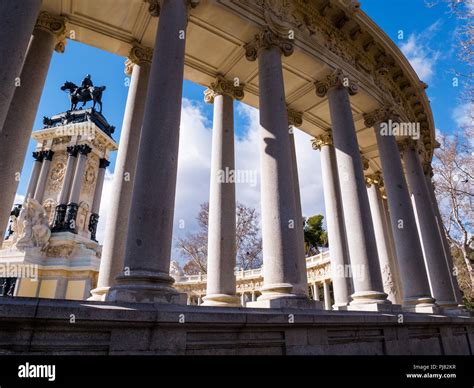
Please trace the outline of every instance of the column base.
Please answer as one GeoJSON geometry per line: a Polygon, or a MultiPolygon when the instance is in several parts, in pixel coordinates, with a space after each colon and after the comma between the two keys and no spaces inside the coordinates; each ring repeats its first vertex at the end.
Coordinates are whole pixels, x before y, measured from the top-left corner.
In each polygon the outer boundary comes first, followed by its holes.
{"type": "Polygon", "coordinates": [[[105,301],[106,299],[106,297],[110,289],[110,287],[99,287],[92,290],[91,291],[91,296],[86,300],[93,301],[105,301]]]}
{"type": "Polygon", "coordinates": [[[440,314],[448,316],[450,316],[471,317],[471,313],[467,310],[458,306],[454,307],[448,307],[450,308],[442,307],[440,309],[440,314]]]}
{"type": "Polygon", "coordinates": [[[364,291],[362,292],[357,292],[351,295],[352,300],[347,307],[347,311],[365,311],[384,312],[388,312],[401,311],[401,306],[397,305],[393,305],[387,298],[388,295],[386,293],[375,291],[364,291]]]}
{"type": "Polygon", "coordinates": [[[416,298],[405,299],[403,305],[403,310],[409,312],[423,313],[432,314],[437,314],[440,312],[440,308],[436,304],[434,299],[430,297],[422,297],[416,298]]]}
{"type": "Polygon", "coordinates": [[[223,294],[209,294],[202,298],[204,302],[200,306],[223,307],[242,307],[239,297],[235,295],[223,294]]]}
{"type": "Polygon", "coordinates": [[[308,309],[323,310],[323,306],[322,302],[312,300],[307,298],[299,297],[282,297],[275,299],[264,299],[260,300],[260,298],[256,301],[246,303],[246,307],[251,308],[269,308],[282,309],[286,308],[299,309],[308,309]]]}
{"type": "Polygon", "coordinates": [[[105,299],[106,301],[115,302],[140,303],[175,304],[179,304],[186,305],[187,297],[186,293],[180,293],[172,287],[174,279],[166,273],[143,271],[133,271],[128,275],[122,275],[116,279],[117,283],[115,286],[111,287],[105,299]]]}
{"type": "Polygon", "coordinates": [[[346,302],[345,304],[334,304],[332,307],[333,310],[340,311],[347,311],[349,306],[346,302]]]}

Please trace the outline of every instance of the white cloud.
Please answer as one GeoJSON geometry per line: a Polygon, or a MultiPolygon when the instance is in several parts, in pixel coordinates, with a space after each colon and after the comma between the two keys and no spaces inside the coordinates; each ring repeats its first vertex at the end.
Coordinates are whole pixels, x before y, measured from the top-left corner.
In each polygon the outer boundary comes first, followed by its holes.
{"type": "Polygon", "coordinates": [[[452,114],[452,118],[455,122],[457,126],[456,130],[465,127],[474,125],[474,104],[467,102],[469,103],[460,104],[454,108],[452,114]]]}
{"type": "Polygon", "coordinates": [[[439,51],[431,49],[430,46],[431,41],[435,36],[441,25],[441,20],[438,20],[422,32],[418,34],[414,33],[410,34],[407,41],[400,45],[400,49],[410,62],[420,79],[427,82],[431,80],[435,71],[435,67],[441,55],[439,51]]]}

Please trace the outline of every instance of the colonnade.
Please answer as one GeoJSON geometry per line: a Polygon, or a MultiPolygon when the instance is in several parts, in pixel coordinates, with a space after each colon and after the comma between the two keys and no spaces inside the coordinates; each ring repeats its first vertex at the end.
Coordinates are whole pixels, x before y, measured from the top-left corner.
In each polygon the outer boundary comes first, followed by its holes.
{"type": "MultiPolygon", "coordinates": [[[[357,93],[357,85],[341,70],[335,70],[323,80],[315,80],[315,98],[328,98],[332,128],[313,142],[314,148],[320,149],[332,268],[351,268],[351,276],[338,272],[334,278],[334,308],[376,311],[395,311],[402,306],[409,311],[434,312],[440,307],[453,308],[460,304],[450,272],[447,248],[443,243],[430,179],[424,170],[414,142],[403,142],[401,158],[396,137],[382,135],[381,124],[397,117],[391,108],[383,107],[365,115],[365,125],[374,129],[383,170],[376,176],[365,176],[351,108],[351,96],[357,93]]],[[[160,15],[154,48],[133,47],[128,63],[132,78],[129,92],[115,177],[111,212],[109,216],[98,285],[91,298],[119,302],[186,303],[186,297],[175,290],[169,273],[174,212],[186,35],[185,31],[190,10],[198,2],[186,0],[165,0],[155,3],[153,14],[160,15]]],[[[289,126],[295,121],[286,104],[281,58],[293,53],[293,42],[265,28],[244,46],[246,59],[258,62],[260,129],[262,226],[264,284],[256,301],[247,304],[262,307],[297,307],[320,308],[321,304],[309,298],[303,251],[301,211],[293,136],[289,126]]],[[[243,98],[243,86],[219,74],[206,93],[207,101],[214,104],[214,115],[211,177],[208,292],[202,304],[214,306],[241,306],[235,285],[235,188],[233,182],[222,182],[216,178],[220,170],[234,168],[233,124],[233,100],[243,98]]],[[[22,72],[30,88],[18,88],[14,95],[4,124],[0,146],[14,160],[26,146],[54,45],[54,33],[38,27],[34,29],[31,17],[33,37],[22,72]],[[25,143],[9,153],[9,147],[16,141],[25,143]],[[10,115],[23,118],[20,123],[8,121],[10,115]],[[16,136],[3,137],[5,132],[16,136]]],[[[64,214],[57,215],[58,221],[67,223],[73,211],[77,179],[72,178],[70,192],[60,193],[64,214]]],[[[67,168],[72,170],[75,157],[75,178],[80,174],[88,150],[80,149],[77,153],[70,151],[67,168]]],[[[6,223],[13,196],[0,194],[0,222],[6,223]]],[[[10,73],[18,74],[22,66],[16,61],[10,73]]],[[[1,174],[11,174],[11,168],[1,164],[1,174]]],[[[20,33],[14,40],[20,44],[25,38],[20,33]]],[[[329,284],[323,283],[324,294],[329,295],[329,284]]],[[[41,176],[41,171],[34,167],[34,176],[41,176]]]]}

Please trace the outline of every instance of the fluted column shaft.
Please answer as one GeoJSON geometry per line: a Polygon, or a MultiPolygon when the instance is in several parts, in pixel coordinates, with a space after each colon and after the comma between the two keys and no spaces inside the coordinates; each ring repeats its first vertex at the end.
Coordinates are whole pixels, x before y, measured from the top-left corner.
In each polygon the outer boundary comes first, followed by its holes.
{"type": "MultiPolygon", "coordinates": [[[[6,118],[16,88],[15,79],[20,76],[21,71],[27,50],[28,44],[41,6],[42,0],[33,0],[29,1],[4,1],[0,2],[0,58],[2,58],[2,71],[0,77],[0,85],[2,85],[2,89],[0,93],[0,128],[2,128],[6,118]]],[[[3,229],[3,217],[0,222],[3,229]]]]}
{"type": "Polygon", "coordinates": [[[369,198],[369,203],[375,232],[379,261],[380,269],[385,293],[387,294],[390,301],[395,304],[401,304],[402,302],[396,279],[396,271],[395,267],[397,264],[392,256],[389,233],[386,227],[384,210],[378,181],[379,183],[379,177],[367,179],[368,185],[367,189],[369,198]]]}
{"type": "Polygon", "coordinates": [[[65,222],[65,228],[73,232],[76,232],[76,224],[77,212],[79,203],[80,193],[83,181],[86,164],[87,156],[91,151],[90,147],[86,145],[79,145],[78,148],[78,157],[75,169],[69,196],[67,207],[66,217],[65,222]]]}
{"type": "Polygon", "coordinates": [[[91,291],[93,300],[102,300],[111,286],[115,284],[115,278],[123,271],[125,251],[133,185],[134,185],[139,144],[149,78],[152,50],[144,47],[133,47],[130,53],[126,72],[130,73],[131,77],[119,145],[112,186],[112,196],[107,216],[104,241],[97,288],[91,291]]]}
{"type": "Polygon", "coordinates": [[[263,263],[264,285],[260,290],[262,294],[255,303],[266,303],[270,306],[285,303],[289,299],[309,301],[307,293],[301,289],[302,279],[301,269],[304,265],[304,257],[300,257],[298,253],[297,216],[291,150],[290,138],[288,132],[288,113],[286,107],[281,55],[291,55],[292,45],[269,31],[264,31],[257,35],[254,41],[246,45],[246,55],[248,60],[258,60],[259,78],[260,137],[261,167],[261,205],[263,252],[263,263]]]}
{"type": "Polygon", "coordinates": [[[172,287],[173,279],[169,274],[175,199],[181,107],[186,29],[188,13],[188,2],[184,0],[162,0],[149,81],[132,197],[124,262],[125,272],[117,278],[117,284],[109,290],[108,299],[116,301],[166,302],[181,301],[176,290],[172,287]]]}
{"type": "MultiPolygon", "coordinates": [[[[348,232],[347,237],[347,243],[353,279],[354,294],[351,295],[352,299],[350,307],[356,309],[380,309],[385,304],[390,304],[384,292],[378,259],[374,230],[371,218],[370,209],[363,171],[363,167],[356,134],[349,98],[349,92],[346,86],[346,78],[338,71],[329,76],[326,83],[316,82],[316,92],[321,96],[327,93],[330,111],[333,142],[335,147],[344,217],[345,228],[348,232]]],[[[350,85],[349,89],[353,94],[354,90],[350,85]]]]}
{"type": "Polygon", "coordinates": [[[443,223],[435,193],[432,181],[432,170],[430,165],[425,174],[425,178],[430,201],[435,214],[436,222],[437,229],[443,246],[443,254],[447,263],[449,270],[450,270],[451,282],[458,306],[463,306],[463,301],[458,282],[455,275],[455,269],[449,243],[448,243],[443,223]]]}
{"type": "Polygon", "coordinates": [[[297,243],[297,260],[298,270],[300,273],[300,282],[297,286],[299,289],[298,293],[308,294],[307,270],[306,266],[304,234],[303,216],[302,211],[300,190],[298,172],[295,143],[293,129],[291,128],[289,136],[290,138],[290,147],[293,170],[293,185],[294,189],[296,216],[295,224],[297,243]]]}
{"type": "Polygon", "coordinates": [[[36,199],[41,205],[43,201],[44,192],[50,168],[51,163],[54,153],[53,151],[49,150],[47,151],[43,151],[43,160],[41,170],[38,179],[34,195],[34,199],[36,199]]]}
{"type": "Polygon", "coordinates": [[[332,136],[328,134],[318,138],[313,141],[313,148],[320,149],[321,171],[326,215],[326,219],[332,274],[335,304],[335,309],[339,309],[343,308],[349,304],[349,298],[351,287],[349,278],[345,276],[349,260],[347,249],[346,234],[344,223],[344,219],[335,152],[332,142],[332,136]]]}
{"type": "MultiPolygon", "coordinates": [[[[14,74],[13,78],[20,75],[21,86],[16,87],[0,135],[0,176],[1,185],[0,186],[0,227],[3,231],[7,224],[11,208],[18,185],[18,175],[21,171],[24,162],[29,141],[48,70],[54,49],[57,42],[56,35],[56,23],[53,30],[45,27],[45,15],[39,18],[33,33],[21,74],[14,74]]],[[[9,78],[5,83],[10,86],[14,80],[9,78]]],[[[15,26],[18,22],[23,26],[24,20],[15,20],[15,26]]],[[[9,2],[2,2],[0,10],[4,9],[4,4],[9,2]]],[[[18,5],[18,11],[24,7],[18,5]]],[[[31,6],[35,9],[36,1],[31,6]]],[[[25,31],[17,31],[21,35],[25,31]]],[[[31,12],[36,15],[36,9],[31,12]]],[[[62,23],[60,18],[57,23],[62,23]]],[[[27,31],[29,37],[31,31],[27,31]]],[[[18,41],[15,37],[12,41],[18,41]]],[[[1,112],[4,107],[0,107],[1,112]]]]}
{"type": "Polygon", "coordinates": [[[40,151],[34,151],[33,154],[34,161],[33,166],[28,185],[27,190],[25,194],[25,198],[32,197],[34,196],[39,177],[42,165],[44,154],[40,151]]]}
{"type": "Polygon", "coordinates": [[[89,220],[88,229],[91,234],[91,240],[96,241],[97,226],[99,219],[99,214],[102,194],[105,177],[106,168],[109,166],[110,162],[106,159],[102,158],[99,162],[99,168],[93,200],[91,210],[91,214],[89,220]]]}
{"type": "Polygon", "coordinates": [[[382,120],[373,124],[377,140],[382,167],[385,189],[387,194],[393,232],[403,291],[404,307],[409,310],[431,312],[433,308],[434,300],[431,296],[420,243],[418,236],[415,219],[402,166],[398,148],[395,137],[391,135],[387,135],[382,132],[382,120]]]}
{"type": "Polygon", "coordinates": [[[403,159],[410,188],[418,229],[428,275],[432,296],[436,299],[436,303],[442,307],[457,307],[457,303],[451,281],[450,269],[444,255],[442,242],[439,234],[433,207],[431,203],[423,169],[417,150],[413,141],[407,141],[402,149],[403,159]]]}
{"type": "Polygon", "coordinates": [[[219,88],[220,83],[227,85],[232,91],[232,83],[220,78],[206,92],[206,102],[214,104],[212,146],[209,212],[208,245],[207,278],[207,295],[203,298],[205,306],[220,306],[225,307],[240,306],[239,298],[236,294],[236,281],[234,271],[236,263],[236,210],[235,183],[225,179],[229,172],[235,170],[234,151],[234,124],[233,97],[223,92],[223,88],[219,88]]]}
{"type": "Polygon", "coordinates": [[[64,221],[65,223],[66,210],[72,181],[75,169],[78,151],[78,146],[68,146],[67,149],[68,158],[67,159],[66,169],[64,175],[63,183],[58,197],[57,204],[55,211],[54,219],[53,223],[52,232],[62,232],[65,228],[64,221]]]}

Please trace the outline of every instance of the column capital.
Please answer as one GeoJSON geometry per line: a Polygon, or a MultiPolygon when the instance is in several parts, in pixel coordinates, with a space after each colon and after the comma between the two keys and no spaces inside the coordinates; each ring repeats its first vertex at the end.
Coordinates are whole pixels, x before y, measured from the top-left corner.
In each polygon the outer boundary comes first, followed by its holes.
{"type": "Polygon", "coordinates": [[[396,111],[392,107],[384,106],[385,107],[378,108],[371,112],[363,114],[364,120],[364,125],[368,128],[373,127],[376,125],[391,119],[397,122],[400,118],[396,111]]]}
{"type": "Polygon", "coordinates": [[[419,142],[412,138],[404,138],[404,139],[397,141],[397,143],[399,150],[402,154],[406,151],[410,150],[415,151],[419,153],[422,151],[421,146],[419,142]]]}
{"type": "Polygon", "coordinates": [[[369,159],[365,157],[362,153],[360,153],[361,157],[361,159],[364,171],[369,169],[370,165],[369,164],[369,159]]]}
{"type": "Polygon", "coordinates": [[[385,186],[384,185],[383,178],[381,173],[379,172],[375,172],[377,173],[367,175],[365,176],[365,180],[367,187],[370,187],[371,185],[375,185],[380,189],[385,186]]]}
{"type": "MultiPolygon", "coordinates": [[[[163,0],[144,0],[144,2],[148,3],[149,7],[148,8],[149,12],[152,17],[159,17],[162,5],[163,0]]],[[[184,0],[188,7],[194,8],[199,4],[199,0],[184,0]]]]}
{"type": "Polygon", "coordinates": [[[279,48],[281,53],[285,56],[290,56],[293,52],[293,42],[291,39],[282,37],[276,34],[268,29],[264,29],[254,36],[254,39],[248,43],[244,46],[246,58],[250,61],[254,61],[257,59],[259,51],[262,49],[267,49],[273,47],[279,48]]]}
{"type": "Polygon", "coordinates": [[[303,113],[288,107],[287,109],[288,119],[288,124],[289,126],[300,127],[303,123],[303,113]]]}
{"type": "Polygon", "coordinates": [[[332,145],[333,143],[332,138],[332,134],[330,130],[327,131],[327,132],[312,139],[312,148],[315,150],[320,150],[324,146],[332,145]]]}
{"type": "Polygon", "coordinates": [[[151,64],[152,60],[153,53],[153,49],[135,42],[131,48],[126,61],[125,62],[125,74],[131,75],[132,71],[134,65],[147,64],[151,64]]]}
{"type": "Polygon", "coordinates": [[[81,155],[87,156],[92,150],[91,146],[90,148],[87,144],[77,145],[78,151],[81,155]]]}
{"type": "Polygon", "coordinates": [[[45,31],[54,35],[57,41],[55,45],[55,50],[60,53],[62,53],[65,51],[66,39],[66,28],[67,18],[60,16],[53,15],[46,11],[41,11],[39,15],[36,23],[35,28],[45,31]]]}
{"type": "Polygon", "coordinates": [[[328,91],[333,88],[340,87],[346,87],[350,95],[355,95],[358,91],[358,84],[354,81],[349,78],[341,69],[337,69],[332,73],[327,76],[326,79],[321,81],[317,80],[314,84],[316,88],[316,92],[317,96],[321,97],[325,97],[328,91]]]}
{"type": "Polygon", "coordinates": [[[43,160],[51,161],[54,155],[54,152],[51,150],[44,150],[46,151],[41,151],[43,156],[43,160]]]}
{"type": "Polygon", "coordinates": [[[68,146],[66,149],[67,152],[69,156],[73,157],[77,157],[78,150],[78,146],[68,146]]]}
{"type": "Polygon", "coordinates": [[[99,169],[101,168],[105,169],[106,168],[110,165],[110,161],[106,160],[108,159],[102,158],[99,161],[99,169]]]}
{"type": "Polygon", "coordinates": [[[426,176],[431,178],[434,175],[432,166],[430,162],[423,162],[423,171],[426,176]]]}
{"type": "Polygon", "coordinates": [[[41,163],[43,160],[44,156],[43,151],[34,151],[32,154],[32,155],[35,160],[36,161],[41,163]]]}
{"type": "Polygon", "coordinates": [[[235,86],[235,82],[230,80],[226,80],[222,75],[218,75],[215,81],[211,83],[208,89],[205,90],[204,94],[204,98],[205,102],[211,104],[214,102],[214,98],[218,95],[226,95],[234,99],[238,100],[242,100],[244,96],[244,86],[240,84],[235,86]]]}

